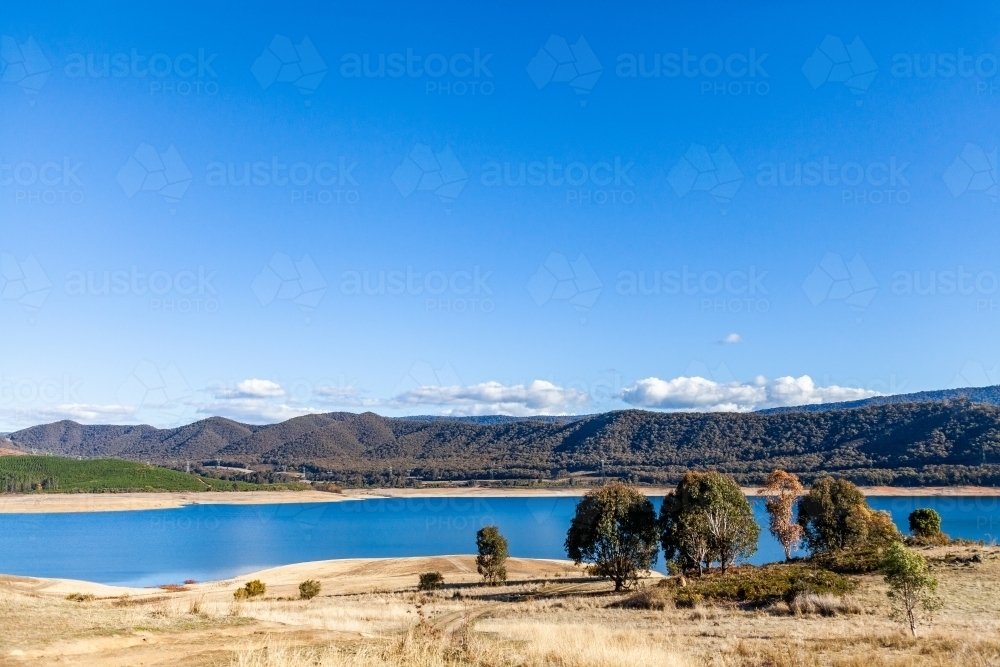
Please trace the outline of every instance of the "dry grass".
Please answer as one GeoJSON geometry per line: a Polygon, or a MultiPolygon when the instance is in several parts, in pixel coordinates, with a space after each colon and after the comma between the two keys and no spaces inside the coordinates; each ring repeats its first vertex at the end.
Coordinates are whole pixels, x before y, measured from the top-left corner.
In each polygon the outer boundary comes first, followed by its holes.
{"type": "Polygon", "coordinates": [[[862,606],[853,599],[846,597],[840,597],[829,594],[802,593],[796,596],[788,605],[789,611],[797,615],[806,615],[817,614],[823,616],[833,616],[851,614],[860,614],[864,612],[862,606]]]}
{"type": "MultiPolygon", "coordinates": [[[[889,618],[884,585],[878,576],[859,577],[857,589],[845,598],[817,594],[756,610],[725,602],[682,610],[659,598],[664,588],[655,585],[631,594],[614,595],[606,583],[583,584],[568,578],[543,581],[529,578],[509,587],[489,588],[469,584],[432,593],[417,593],[410,573],[422,571],[427,563],[350,564],[348,580],[330,583],[333,590],[309,601],[271,598],[233,603],[231,590],[242,581],[192,585],[191,591],[172,593],[156,590],[78,602],[65,599],[67,589],[26,583],[0,587],[0,665],[51,664],[115,667],[134,664],[227,667],[585,667],[667,665],[698,667],[927,667],[1000,665],[1000,549],[928,549],[946,605],[933,624],[919,628],[920,636],[913,640],[899,623],[889,618]],[[361,589],[386,591],[386,572],[405,584],[394,591],[356,594],[361,589]],[[981,552],[981,563],[945,558],[950,552],[965,558],[981,552]]],[[[453,567],[460,571],[467,563],[456,558],[453,567]]]]}

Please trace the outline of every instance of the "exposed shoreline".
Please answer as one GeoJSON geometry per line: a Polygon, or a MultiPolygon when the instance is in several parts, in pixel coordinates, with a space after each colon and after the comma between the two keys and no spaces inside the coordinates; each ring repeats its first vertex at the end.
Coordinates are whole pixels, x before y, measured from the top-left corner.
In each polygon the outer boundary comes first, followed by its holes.
{"type": "MultiPolygon", "coordinates": [[[[348,489],[341,493],[314,491],[177,492],[10,494],[0,495],[0,513],[64,513],[174,509],[190,505],[209,504],[246,505],[333,502],[385,498],[489,497],[579,497],[587,491],[586,487],[562,488],[537,488],[438,487],[418,489],[409,488],[361,489],[348,489]]],[[[959,486],[949,487],[878,487],[860,487],[867,496],[907,497],[955,496],[966,497],[1000,496],[1000,489],[992,487],[959,486]]],[[[640,487],[644,493],[651,496],[665,495],[673,487],[640,487]]],[[[744,492],[749,496],[757,495],[757,488],[745,487],[744,492]]]]}
{"type": "MultiPolygon", "coordinates": [[[[326,593],[352,594],[413,588],[419,573],[429,571],[441,571],[450,583],[475,583],[482,580],[476,571],[474,554],[373,558],[349,558],[299,562],[263,568],[229,578],[187,584],[168,593],[173,600],[191,597],[216,597],[228,601],[232,599],[232,592],[248,580],[259,579],[268,584],[268,592],[297,597],[298,582],[312,578],[320,580],[326,593]]],[[[163,597],[168,592],[156,586],[144,587],[101,583],[77,579],[0,574],[0,591],[5,588],[60,598],[72,593],[89,594],[103,598],[127,595],[138,600],[163,597]]],[[[558,574],[562,576],[584,576],[584,569],[568,560],[509,557],[508,568],[513,578],[542,577],[558,574]]],[[[650,578],[663,578],[661,572],[649,572],[650,578]]]]}

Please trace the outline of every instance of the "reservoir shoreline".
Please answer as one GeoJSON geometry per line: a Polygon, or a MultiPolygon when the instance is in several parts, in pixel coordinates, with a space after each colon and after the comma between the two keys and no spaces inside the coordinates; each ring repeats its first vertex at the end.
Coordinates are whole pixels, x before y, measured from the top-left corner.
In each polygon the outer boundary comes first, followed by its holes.
{"type": "MultiPolygon", "coordinates": [[[[0,494],[0,514],[21,513],[62,513],[105,512],[180,508],[192,505],[259,505],[339,502],[385,498],[432,498],[449,497],[486,498],[579,497],[592,487],[544,488],[435,487],[423,488],[345,489],[342,494],[316,491],[174,492],[98,493],[56,493],[0,494]]],[[[962,486],[908,487],[860,487],[866,496],[899,497],[978,497],[1000,496],[1000,489],[993,487],[962,486]]],[[[648,496],[663,496],[674,487],[657,487],[639,487],[648,496]]],[[[757,488],[747,487],[743,491],[749,496],[757,495],[757,488]]]]}

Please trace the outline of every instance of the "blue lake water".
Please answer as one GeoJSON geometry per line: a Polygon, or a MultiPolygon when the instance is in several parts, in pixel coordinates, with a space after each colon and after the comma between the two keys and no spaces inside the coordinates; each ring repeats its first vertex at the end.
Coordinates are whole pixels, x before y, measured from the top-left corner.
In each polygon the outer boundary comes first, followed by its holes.
{"type": "MultiPolygon", "coordinates": [[[[571,497],[497,498],[439,498],[380,499],[326,503],[259,505],[198,505],[166,510],[48,514],[0,514],[0,573],[81,579],[105,583],[148,586],[194,579],[200,581],[227,578],[273,566],[306,561],[341,558],[417,556],[474,553],[476,531],[484,525],[497,524],[509,540],[511,556],[565,559],[563,543],[577,500],[571,497]]],[[[897,525],[907,533],[907,516],[916,507],[932,507],[942,514],[944,531],[953,536],[991,542],[1000,532],[1000,497],[869,497],[872,508],[890,510],[897,525]]],[[[751,562],[760,563],[782,559],[784,553],[764,528],[758,552],[751,562]]],[[[760,526],[767,526],[762,501],[751,499],[760,526]]],[[[651,498],[658,511],[661,499],[651,498]]],[[[656,569],[663,570],[662,556],[656,569]]]]}

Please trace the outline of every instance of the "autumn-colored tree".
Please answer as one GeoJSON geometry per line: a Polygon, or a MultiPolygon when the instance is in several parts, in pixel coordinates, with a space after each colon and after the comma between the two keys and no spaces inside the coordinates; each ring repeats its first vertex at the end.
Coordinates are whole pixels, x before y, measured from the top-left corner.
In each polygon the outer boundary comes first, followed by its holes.
{"type": "Polygon", "coordinates": [[[792,552],[799,544],[803,536],[803,527],[794,521],[793,512],[796,501],[804,489],[796,475],[777,469],[772,472],[759,492],[765,499],[765,507],[769,517],[769,531],[784,548],[786,561],[790,561],[792,552]]]}

